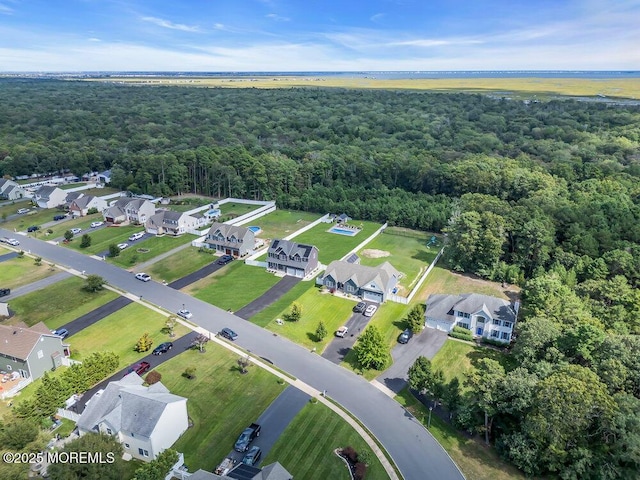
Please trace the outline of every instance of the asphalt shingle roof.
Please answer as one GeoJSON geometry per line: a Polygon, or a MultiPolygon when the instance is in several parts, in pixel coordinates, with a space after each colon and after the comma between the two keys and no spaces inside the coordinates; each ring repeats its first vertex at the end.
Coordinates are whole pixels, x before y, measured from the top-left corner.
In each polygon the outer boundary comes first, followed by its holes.
{"type": "Polygon", "coordinates": [[[471,314],[484,310],[490,313],[492,318],[506,321],[515,322],[516,318],[515,312],[508,301],[492,296],[472,293],[457,295],[433,294],[429,296],[426,303],[427,307],[425,313],[426,317],[454,322],[454,311],[458,311],[471,314]]]}

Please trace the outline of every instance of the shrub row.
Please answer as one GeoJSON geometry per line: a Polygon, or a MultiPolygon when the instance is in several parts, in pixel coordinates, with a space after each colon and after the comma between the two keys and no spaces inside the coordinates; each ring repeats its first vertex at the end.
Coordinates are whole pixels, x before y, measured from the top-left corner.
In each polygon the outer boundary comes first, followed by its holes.
{"type": "Polygon", "coordinates": [[[473,337],[471,331],[465,328],[457,326],[455,326],[452,332],[449,332],[449,336],[455,338],[469,341],[473,341],[473,337]]]}

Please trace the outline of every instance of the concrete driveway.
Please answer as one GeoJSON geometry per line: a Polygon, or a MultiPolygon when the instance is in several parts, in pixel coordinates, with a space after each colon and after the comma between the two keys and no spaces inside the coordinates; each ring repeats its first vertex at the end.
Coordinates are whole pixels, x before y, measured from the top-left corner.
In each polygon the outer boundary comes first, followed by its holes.
{"type": "Polygon", "coordinates": [[[236,312],[235,315],[248,321],[253,316],[261,311],[273,303],[280,298],[297,284],[301,281],[301,279],[293,276],[285,276],[280,281],[261,296],[236,312]]]}
{"type": "MultiPolygon", "coordinates": [[[[322,354],[322,357],[336,364],[338,364],[342,362],[355,343],[358,337],[366,327],[373,317],[367,317],[360,313],[353,313],[345,325],[348,329],[348,334],[344,337],[335,337],[326,347],[322,354]]],[[[331,334],[335,334],[335,332],[330,332],[331,334]]]]}
{"type": "Polygon", "coordinates": [[[426,327],[420,334],[414,335],[407,344],[397,344],[392,351],[393,365],[379,376],[377,380],[396,393],[400,392],[406,386],[408,378],[407,375],[408,370],[419,356],[425,356],[431,360],[444,344],[447,339],[447,333],[426,327]]]}
{"type": "Polygon", "coordinates": [[[119,297],[76,319],[60,327],[68,330],[70,336],[71,336],[86,328],[127,305],[133,301],[125,297],[119,296],[119,297]]]}

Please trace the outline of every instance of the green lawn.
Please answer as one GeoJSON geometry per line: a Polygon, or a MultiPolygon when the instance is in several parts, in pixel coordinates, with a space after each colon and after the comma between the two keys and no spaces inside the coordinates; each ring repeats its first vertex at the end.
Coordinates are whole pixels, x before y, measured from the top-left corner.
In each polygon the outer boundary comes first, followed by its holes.
{"type": "Polygon", "coordinates": [[[214,204],[216,201],[216,199],[209,197],[203,197],[189,196],[187,197],[171,197],[169,207],[171,210],[179,212],[185,212],[200,207],[207,205],[214,204]]]}
{"type": "MultiPolygon", "coordinates": [[[[463,435],[450,425],[442,420],[436,415],[432,415],[430,432],[449,454],[456,463],[468,480],[510,480],[514,479],[523,480],[527,478],[518,470],[498,457],[494,449],[485,446],[481,440],[469,438],[463,435]]],[[[422,404],[405,388],[395,399],[409,411],[426,426],[428,422],[428,409],[422,404]]]]}
{"type": "Polygon", "coordinates": [[[137,243],[122,251],[119,256],[113,258],[107,257],[108,261],[117,265],[125,268],[133,266],[137,264],[145,262],[175,248],[193,241],[196,237],[190,234],[184,234],[178,237],[168,236],[156,236],[146,239],[139,243],[137,243]]]}
{"type": "MultiPolygon", "coordinates": [[[[32,397],[40,385],[41,383],[41,378],[38,378],[21,390],[18,395],[0,402],[0,419],[6,414],[9,413],[9,403],[17,404],[32,397]]],[[[64,366],[48,373],[51,378],[60,378],[67,367],[64,366]]]]}
{"type": "Polygon", "coordinates": [[[261,207],[261,205],[255,205],[242,203],[229,202],[220,205],[221,217],[230,218],[234,218],[245,214],[257,209],[261,207]]]}
{"type": "Polygon", "coordinates": [[[192,247],[179,251],[153,264],[147,271],[151,275],[155,278],[171,282],[198,270],[203,267],[217,260],[217,257],[209,253],[204,252],[194,247],[192,247]]]}
{"type": "Polygon", "coordinates": [[[331,261],[339,259],[362,242],[377,230],[382,225],[372,222],[363,222],[355,220],[349,223],[356,226],[362,226],[362,230],[356,235],[352,237],[327,232],[334,224],[321,223],[300,235],[295,237],[294,241],[305,244],[310,244],[316,246],[319,250],[319,261],[327,266],[331,261]]]}
{"type": "Polygon", "coordinates": [[[248,375],[241,375],[237,366],[238,356],[215,344],[208,344],[204,354],[191,350],[185,352],[159,366],[156,370],[162,374],[162,383],[174,394],[188,397],[187,409],[193,426],[183,434],[172,448],[184,453],[186,462],[191,472],[200,468],[210,471],[233,449],[233,445],[237,437],[245,427],[256,420],[285,387],[278,384],[276,377],[264,370],[255,366],[250,366],[248,375]],[[189,365],[196,367],[196,378],[190,381],[181,375],[189,365]]]}
{"type": "Polygon", "coordinates": [[[75,183],[70,183],[66,184],[58,185],[58,189],[59,188],[63,190],[67,190],[72,189],[78,187],[84,186],[88,183],[84,182],[77,182],[75,183]]]}
{"type": "MultiPolygon", "coordinates": [[[[295,301],[302,306],[302,315],[300,320],[296,322],[284,321],[283,325],[276,324],[275,318],[268,324],[266,328],[309,348],[316,348],[319,354],[333,338],[333,333],[350,318],[355,302],[326,293],[321,293],[320,288],[310,288],[295,301]],[[316,342],[315,331],[320,321],[324,322],[328,335],[320,342],[316,342]]],[[[275,317],[284,319],[285,314],[291,310],[288,306],[275,317]]]]}
{"type": "MultiPolygon", "coordinates": [[[[102,221],[103,217],[101,213],[98,213],[76,218],[63,221],[57,222],[49,227],[47,227],[41,235],[44,235],[44,238],[56,239],[64,236],[64,233],[71,228],[80,228],[84,231],[75,237],[74,242],[79,245],[82,234],[87,233],[91,233],[90,224],[95,221],[102,221]],[[48,230],[52,230],[52,234],[48,234],[48,230]]],[[[53,219],[53,213],[49,221],[53,219]]]]}
{"type": "Polygon", "coordinates": [[[389,227],[380,235],[358,252],[362,265],[371,266],[377,266],[387,261],[404,275],[400,282],[400,295],[407,295],[421,274],[425,271],[436,256],[441,247],[440,243],[430,247],[426,245],[433,234],[404,229],[389,227]],[[377,256],[384,254],[388,256],[377,256]]]}
{"type": "MultiPolygon", "coordinates": [[[[140,353],[135,351],[134,347],[139,338],[145,333],[149,333],[153,341],[154,346],[169,340],[168,334],[162,332],[167,317],[136,303],[132,303],[67,339],[71,346],[72,358],[80,361],[87,356],[96,351],[111,351],[119,355],[120,359],[119,366],[124,367],[147,355],[149,352],[140,353]]],[[[189,329],[178,323],[175,329],[176,338],[188,333],[189,329]]]]}
{"type": "Polygon", "coordinates": [[[281,317],[281,313],[289,309],[291,304],[309,290],[314,288],[316,282],[301,281],[279,299],[269,306],[249,319],[252,322],[259,326],[264,327],[275,319],[281,317]]]}
{"type": "MultiPolygon", "coordinates": [[[[36,225],[40,226],[45,223],[53,221],[53,216],[62,212],[56,209],[36,209],[29,213],[21,215],[11,220],[7,221],[2,224],[2,227],[8,230],[26,231],[27,228],[32,225],[36,225]]],[[[16,212],[18,208],[27,208],[28,204],[25,205],[21,204],[15,207],[16,212]]],[[[43,236],[42,231],[39,231],[34,234],[29,235],[36,235],[40,238],[43,236]]]]}
{"type": "Polygon", "coordinates": [[[236,311],[243,307],[260,296],[281,279],[269,273],[263,268],[248,266],[241,261],[233,261],[228,265],[209,276],[185,288],[184,291],[199,299],[217,306],[226,310],[236,311]]]}
{"type": "Polygon", "coordinates": [[[255,225],[259,226],[262,230],[257,237],[267,240],[274,239],[280,239],[300,229],[318,219],[320,214],[299,211],[283,210],[277,210],[256,220],[255,225]]]}
{"type": "MultiPolygon", "coordinates": [[[[81,191],[85,195],[92,195],[100,197],[120,192],[121,190],[106,186],[101,188],[92,188],[81,191]]],[[[114,199],[108,200],[108,202],[114,200],[114,199]]]]}
{"type": "Polygon", "coordinates": [[[99,292],[92,293],[82,289],[86,282],[78,277],[71,277],[34,292],[18,297],[11,301],[11,308],[16,312],[16,316],[11,320],[21,320],[30,326],[42,321],[51,329],[57,328],[73,320],[118,297],[118,294],[106,289],[99,292]]]}
{"type": "MultiPolygon", "coordinates": [[[[20,286],[28,284],[59,272],[59,270],[52,270],[44,261],[40,266],[36,266],[32,258],[25,256],[24,257],[11,259],[0,263],[0,287],[14,289],[20,286]]],[[[0,248],[0,254],[10,253],[9,249],[0,248]]],[[[13,308],[14,301],[11,302],[13,308]]]]}
{"type": "Polygon", "coordinates": [[[334,454],[334,448],[352,446],[358,453],[366,452],[371,460],[366,475],[366,480],[381,480],[389,478],[386,472],[367,444],[351,426],[326,406],[319,403],[313,404],[309,402],[294,419],[285,430],[261,464],[265,465],[278,461],[297,479],[312,480],[350,480],[350,475],[344,462],[334,454]]]}
{"type": "MultiPolygon", "coordinates": [[[[32,204],[29,200],[20,200],[10,204],[0,206],[0,222],[2,222],[3,215],[9,216],[10,215],[16,214],[18,209],[23,208],[31,208],[32,204]]],[[[0,224],[4,229],[4,224],[0,223],[0,224]]]]}
{"type": "Polygon", "coordinates": [[[88,233],[92,240],[91,245],[85,249],[80,248],[81,236],[73,239],[74,240],[65,246],[87,254],[96,254],[108,251],[110,244],[126,243],[129,236],[133,233],[141,231],[145,228],[141,226],[127,225],[121,226],[105,227],[98,230],[90,230],[82,233],[88,233]]]}

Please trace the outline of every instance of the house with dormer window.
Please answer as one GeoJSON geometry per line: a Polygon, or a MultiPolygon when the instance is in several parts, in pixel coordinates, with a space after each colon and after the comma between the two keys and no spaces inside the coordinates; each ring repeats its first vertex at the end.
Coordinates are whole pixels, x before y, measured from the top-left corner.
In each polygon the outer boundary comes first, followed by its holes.
{"type": "Polygon", "coordinates": [[[65,204],[67,195],[67,192],[53,185],[43,185],[34,192],[34,197],[33,199],[39,208],[51,209],[65,204]]]}
{"type": "Polygon", "coordinates": [[[382,304],[398,285],[401,275],[389,262],[385,262],[375,267],[366,266],[338,260],[330,263],[319,282],[330,290],[360,297],[364,300],[382,304]]]}
{"type": "Polygon", "coordinates": [[[231,255],[238,258],[246,255],[254,249],[255,245],[255,237],[254,232],[245,227],[231,225],[220,223],[214,223],[209,230],[204,241],[204,245],[209,248],[221,253],[231,255]]]}
{"type": "Polygon", "coordinates": [[[8,179],[0,178],[0,199],[13,200],[21,199],[26,196],[26,190],[22,188],[19,184],[13,181],[8,179]]]}
{"type": "Polygon", "coordinates": [[[302,278],[315,270],[318,266],[318,251],[317,247],[313,246],[280,239],[274,239],[270,244],[267,255],[267,269],[283,273],[292,276],[302,278]]]}
{"type": "Polygon", "coordinates": [[[191,229],[195,229],[202,224],[197,218],[184,212],[176,212],[168,210],[160,210],[148,219],[145,225],[146,232],[157,235],[170,235],[177,236],[183,234],[191,229]]]}
{"type": "Polygon", "coordinates": [[[110,223],[119,224],[128,222],[134,224],[145,224],[150,217],[155,214],[155,205],[147,199],[123,197],[112,203],[108,208],[103,211],[103,215],[106,222],[110,223]]]}

